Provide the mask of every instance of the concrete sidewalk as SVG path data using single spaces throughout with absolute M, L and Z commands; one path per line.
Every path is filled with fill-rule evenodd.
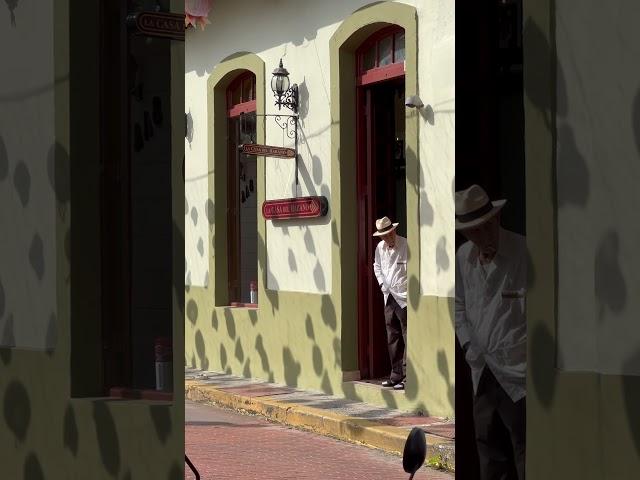
M 455 423 L 438 418 L 413 415 L 396 410 L 382 408 L 316 392 L 303 391 L 284 386 L 218 373 L 185 369 L 185 398 L 192 401 L 212 404 L 260 415 L 282 424 L 351 442 L 361 444 L 395 454 L 402 454 L 406 437 L 412 427 L 419 426 L 427 433 L 427 465 L 440 465 L 450 471 L 455 471 Z

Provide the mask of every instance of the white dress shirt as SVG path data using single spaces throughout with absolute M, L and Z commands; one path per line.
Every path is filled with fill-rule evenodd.
M 389 248 L 384 241 L 380 241 L 377 246 L 375 251 L 374 272 L 378 282 L 384 295 L 384 301 L 386 305 L 389 294 L 392 294 L 397 303 L 401 308 L 405 308 L 407 304 L 407 243 L 406 238 L 396 235 L 395 243 L 393 248 Z
M 480 264 L 478 248 L 470 242 L 463 244 L 456 254 L 456 278 L 455 323 L 457 336 L 462 346 L 469 342 L 466 359 L 471 369 L 474 391 L 477 392 L 478 384 L 484 367 L 488 366 L 502 387 L 514 402 L 526 396 L 526 369 L 527 335 L 525 307 L 527 257 L 525 237 L 501 228 L 497 253 L 491 262 L 484 265 Z

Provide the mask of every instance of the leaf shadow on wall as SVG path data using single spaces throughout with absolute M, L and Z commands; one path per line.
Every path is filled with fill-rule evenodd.
M 0 134 L 0 181 L 4 181 L 8 177 L 9 167 L 9 162 L 8 155 L 6 147 L 3 136 Z
M 76 417 L 73 407 L 70 403 L 66 409 L 63 422 L 63 444 L 72 454 L 75 458 L 77 456 L 79 444 L 79 436 Z
M 10 365 L 13 353 L 11 349 L 15 346 L 16 342 L 15 335 L 13 329 L 13 314 L 9 314 L 6 319 L 4 323 L 4 327 L 2 330 L 2 336 L 0 339 L 0 359 L 4 365 Z
M 187 303 L 187 317 L 191 324 L 195 326 L 196 323 L 198 318 L 198 306 L 196 302 L 192 299 L 190 299 Z
M 34 452 L 30 452 L 25 461 L 24 468 L 24 480 L 45 480 L 45 478 L 41 464 L 37 456 Z
M 255 347 L 256 351 L 260 357 L 262 368 L 265 373 L 269 373 L 271 372 L 268 353 L 267 352 L 264 345 L 262 335 L 258 334 L 256 338 Z
M 29 264 L 39 280 L 42 281 L 45 271 L 45 266 L 44 247 L 43 242 L 41 236 L 37 233 L 35 233 L 32 239 L 30 247 L 28 256 L 29 260 Z
M 597 248 L 594 264 L 594 285 L 595 295 L 599 309 L 598 319 L 600 322 L 604 321 L 604 310 L 607 309 L 616 314 L 621 314 L 627 303 L 627 293 L 628 289 L 621 269 L 620 258 L 620 241 L 619 234 L 613 230 L 609 230 L 602 237 Z
M 23 207 L 25 207 L 29 204 L 31 185 L 31 175 L 27 166 L 24 162 L 20 161 L 15 167 L 13 180 L 15 189 Z
M 321 315 L 323 323 L 326 325 L 335 333 L 337 328 L 337 316 L 335 307 L 332 299 L 330 295 L 323 295 L 321 302 Z
M 287 346 L 283 348 L 282 358 L 284 369 L 284 373 L 286 385 L 293 387 L 297 387 L 299 378 L 301 373 L 301 365 L 294 357 L 291 351 Z
M 174 270 L 173 279 L 173 285 L 175 302 L 181 314 L 184 315 L 185 306 L 184 304 L 186 287 L 185 286 L 185 280 L 182 274 L 176 276 L 176 270 L 181 268 L 182 262 L 180 258 L 176 256 L 173 266 Z M 182 233 L 184 230 L 184 225 L 180 226 L 174 220 L 172 223 L 173 227 L 172 240 L 179 249 L 181 245 L 182 250 L 184 250 L 184 234 Z M 193 320 L 192 323 L 196 323 Z
M 450 405 L 455 409 L 455 387 L 451 379 L 450 371 L 447 358 L 446 352 L 443 350 L 438 350 L 437 355 L 436 354 L 437 360 L 438 370 L 445 383 L 448 387 L 447 388 L 447 397 Z
M 97 401 L 93 403 L 93 416 L 100 455 L 101 460 L 108 473 L 113 476 L 118 476 L 121 466 L 120 447 L 115 421 L 108 407 L 104 401 Z
M 289 267 L 291 272 L 297 272 L 297 264 L 295 256 L 291 248 L 289 248 L 288 251 L 288 261 Z
M 265 294 L 269 303 L 270 303 L 273 313 L 279 309 L 279 295 L 278 293 L 279 285 L 272 272 L 268 269 L 265 261 L 266 257 L 266 245 L 260 233 L 258 236 L 258 260 L 262 271 L 266 271 L 267 281 L 265 286 Z
M 12 380 L 6 387 L 3 400 L 4 419 L 7 426 L 14 435 L 17 441 L 21 443 L 25 441 L 30 426 L 31 416 L 31 406 L 29 396 L 23 384 L 16 380 Z
M 308 115 L 309 111 L 309 91 L 306 83 L 306 79 L 307 78 L 303 77 L 303 81 L 298 84 L 299 103 L 298 107 L 298 111 L 299 119 L 304 126 L 304 121 Z
M 237 338 L 235 346 L 234 357 L 241 363 L 243 363 L 245 358 L 244 351 L 240 338 Z
M 557 378 L 556 361 L 553 354 L 556 350 L 556 343 L 545 325 L 539 324 L 534 327 L 533 331 L 528 332 L 530 347 L 529 352 L 529 356 L 527 360 L 530 364 L 529 370 L 531 373 L 534 392 L 537 396 L 543 408 L 550 409 L 555 395 Z
M 64 205 L 69 204 L 71 191 L 70 186 L 70 160 L 69 155 L 65 148 L 60 144 L 56 142 L 50 148 L 47 157 L 47 169 L 49 182 L 55 194 L 57 200 L 59 204 Z
M 162 444 L 166 444 L 167 441 L 172 431 L 171 408 L 167 405 L 153 405 L 149 407 L 149 413 L 154 426 L 156 433 Z
M 195 335 L 195 342 L 196 352 L 198 356 L 200 363 L 201 369 L 207 371 L 209 366 L 209 361 L 206 355 L 205 345 L 203 336 L 200 330 L 198 329 Z
M 225 309 L 224 314 L 227 332 L 228 337 L 232 340 L 236 340 L 236 329 L 235 320 L 232 313 L 229 309 Z

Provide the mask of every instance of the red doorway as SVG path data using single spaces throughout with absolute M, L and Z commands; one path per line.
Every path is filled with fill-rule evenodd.
M 388 378 L 390 370 L 384 315 L 384 301 L 373 272 L 374 251 L 379 239 L 372 236 L 376 219 L 386 215 L 399 223 L 398 234 L 406 237 L 406 184 L 404 138 L 405 125 L 404 86 L 404 31 L 396 27 L 389 27 L 378 32 L 367 40 L 358 51 L 357 92 L 357 158 L 358 264 L 358 360 L 361 379 L 369 380 Z

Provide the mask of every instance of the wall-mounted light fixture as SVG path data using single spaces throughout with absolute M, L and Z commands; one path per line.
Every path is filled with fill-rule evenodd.
M 424 105 L 424 104 L 418 95 L 414 95 L 406 97 L 405 101 L 405 105 L 410 108 L 414 108 L 421 109 Z
M 276 104 L 280 110 L 283 105 L 297 114 L 298 108 L 298 88 L 297 84 L 290 85 L 289 76 L 288 78 L 289 72 L 283 66 L 282 59 L 280 59 L 279 65 L 273 72 L 273 76 L 271 82 L 271 87 L 276 98 L 275 106 Z

